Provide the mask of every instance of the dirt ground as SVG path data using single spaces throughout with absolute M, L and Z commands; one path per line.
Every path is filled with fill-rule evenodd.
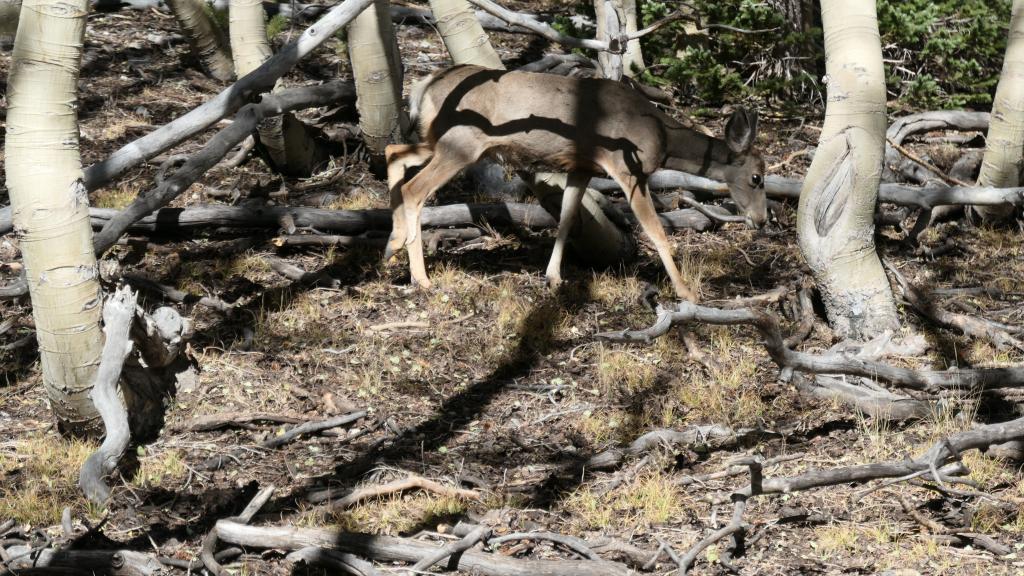
M 121 272 L 143 275 L 198 296 L 211 296 L 236 305 L 227 313 L 199 305 L 176 305 L 193 323 L 192 353 L 200 369 L 198 380 L 168 400 L 166 424 L 158 440 L 139 448 L 114 481 L 114 496 L 105 509 L 88 504 L 75 487 L 79 466 L 94 446 L 60 438 L 51 425 L 33 343 L 0 353 L 0 517 L 59 538 L 61 510 L 69 505 L 78 526 L 106 519 L 102 531 L 77 546 L 130 548 L 185 560 L 197 557 L 202 537 L 216 520 L 238 513 L 260 486 L 275 485 L 278 491 L 253 524 L 283 524 L 419 537 L 431 543 L 460 519 L 491 521 L 497 533 L 543 529 L 593 540 L 607 536 L 654 552 L 662 541 L 681 554 L 728 520 L 732 505 L 710 503 L 749 481 L 745 475 L 695 482 L 692 477 L 723 470 L 739 455 L 793 456 L 764 472 L 770 476 L 918 455 L 942 436 L 1019 409 L 984 398 L 954 398 L 929 418 L 905 424 L 881 423 L 843 406 L 807 399 L 783 381 L 752 329 L 699 327 L 693 333 L 718 366 L 709 369 L 689 359 L 677 331 L 651 344 L 609 344 L 594 339 L 597 332 L 648 326 L 654 317 L 640 297 L 650 282 L 667 298 L 672 290 L 648 244 L 635 261 L 609 270 L 593 270 L 568 262 L 565 287 L 552 293 L 542 282 L 552 234 L 488 228 L 482 242 L 443 248 L 427 258 L 435 289 L 412 289 L 404 264 L 384 268 L 375 249 L 277 249 L 271 241 L 276 231 L 155 238 L 147 248 L 119 246 L 105 257 Z M 900 482 L 862 496 L 863 486 L 841 486 L 753 499 L 743 519 L 751 525 L 746 553 L 733 564 L 740 574 L 958 574 L 1024 574 L 1024 511 L 1010 512 L 984 498 L 952 496 Z M 169 16 L 151 10 L 91 15 L 81 82 L 82 152 L 86 165 L 200 104 L 220 88 L 201 75 Z M 1018 326 L 1022 321 L 1024 250 L 1019 229 L 986 229 L 950 221 L 925 232 L 924 245 L 954 244 L 956 249 L 934 259 L 916 255 L 900 242 L 904 233 L 889 226 L 878 234 L 882 256 L 925 289 L 983 286 L 1003 291 L 999 299 L 978 295 L 945 296 L 939 302 Z M 758 233 L 735 225 L 671 236 L 686 278 L 709 304 L 797 283 L 806 275 L 796 249 L 795 204 L 782 204 L 774 225 Z M 351 149 L 310 180 L 283 182 L 255 158 L 237 170 L 220 165 L 187 192 L 175 205 L 227 202 L 317 204 L 349 209 L 387 206 L 385 185 L 368 173 L 364 159 Z M 605 472 L 585 469 L 587 458 L 653 430 L 701 424 L 762 431 L 734 448 L 660 449 Z M 928 357 L 900 361 L 918 367 L 1019 365 L 1023 357 L 930 325 L 904 308 L 905 330 L 923 333 L 933 347 Z M 192 430 L 196 417 L 225 413 L 265 413 L 306 422 L 361 409 L 369 414 L 353 425 L 265 451 L 258 446 L 288 426 L 262 421 L 208 431 Z M 476 500 L 422 491 L 377 497 L 340 511 L 305 501 L 306 494 L 323 487 L 350 488 L 404 478 L 410 473 L 480 492 Z M 822 117 L 790 118 L 764 113 L 761 139 L 770 166 L 815 143 Z M 1017 465 L 974 453 L 964 457 L 978 489 L 1017 503 L 1024 501 L 1024 476 Z M 409 82 L 447 61 L 437 34 L 430 27 L 400 26 L 400 42 Z M 922 515 L 948 528 L 986 534 L 1015 550 L 1001 559 L 976 547 L 946 545 L 900 506 L 903 497 Z M 342 42 L 333 39 L 289 78 L 293 82 L 347 77 L 350 71 Z M 95 206 L 120 207 L 152 185 L 156 161 L 92 195 Z M 292 573 L 282 554 L 254 548 L 230 565 L 234 574 Z M 316 288 L 278 276 L 266 261 L 271 254 L 339 280 L 336 288 Z M 509 67 L 536 59 L 546 46 L 530 36 L 492 35 Z M 27 299 L 0 303 L 0 316 L 16 323 L 0 340 L 4 346 L 33 333 Z M 499 553 L 530 558 L 569 558 L 572 554 L 545 543 L 509 543 Z M 17 243 L 9 236 L 0 240 L 3 281 L 14 279 Z M 699 556 L 695 574 L 723 573 L 721 544 Z M 834 344 L 833 337 L 820 321 L 802 350 L 821 351 Z M 202 462 L 242 446 L 221 470 L 201 471 Z M 800 176 L 809 162 L 799 155 L 772 172 Z M 958 151 L 935 144 L 929 152 L 947 170 Z M 772 304 L 790 332 L 799 320 Z M 158 295 L 144 293 L 147 309 L 164 304 Z M 664 556 L 654 572 L 666 573 L 676 566 Z M 0 56 L 0 78 L 6 78 L 9 54 Z M 182 145 L 173 154 L 197 150 L 199 140 Z M 278 42 L 302 30 L 285 28 Z M 473 195 L 456 191 L 438 201 Z

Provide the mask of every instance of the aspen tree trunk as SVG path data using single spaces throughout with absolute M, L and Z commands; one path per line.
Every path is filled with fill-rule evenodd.
M 645 69 L 639 38 L 627 42 L 626 50 L 623 55 L 623 73 L 631 77 L 638 75 Z M 623 25 L 627 34 L 638 32 L 637 0 L 616 0 L 616 8 L 620 14 L 619 20 Z
M 21 5 L 21 0 L 0 0 L 0 49 L 9 50 L 13 45 L 18 24 Z
M 899 325 L 893 295 L 875 248 L 873 222 L 885 145 L 886 109 L 884 74 L 874 0 L 821 0 L 825 42 L 828 98 L 824 124 L 817 149 L 800 196 L 797 223 L 800 247 L 822 293 L 831 325 L 844 339 L 865 340 Z
M 361 129 L 364 141 L 373 156 L 381 156 L 386 145 L 401 139 L 400 127 L 404 128 L 405 122 L 400 119 L 401 113 L 402 73 L 390 15 L 390 4 L 388 0 L 376 0 L 350 23 L 348 34 L 348 48 L 353 71 Z
M 986 149 L 978 178 L 978 186 L 995 187 L 1019 187 L 1021 171 L 1024 166 L 1024 71 L 1024 0 L 1014 0 L 1008 41 L 1002 71 L 993 102 L 991 118 L 986 141 Z M 1015 212 L 1011 205 L 995 205 L 991 206 L 973 206 L 972 210 L 982 221 L 993 222 L 1005 219 Z
M 89 397 L 103 345 L 100 327 L 101 296 L 79 149 L 76 94 L 88 4 L 87 0 L 24 0 L 7 86 L 6 178 L 11 200 L 15 233 L 19 239 L 29 288 L 41 359 L 43 383 L 60 430 L 74 435 L 92 435 L 101 432 L 101 423 Z
M 262 121 L 258 132 L 259 145 L 272 169 L 287 175 L 301 177 L 310 175 L 322 159 L 322 154 L 304 123 L 289 113 Z M 230 0 L 229 12 L 231 52 L 234 62 L 234 69 L 237 76 L 242 77 L 258 67 L 273 55 L 266 31 L 265 13 L 261 0 Z M 275 90 L 281 85 L 279 81 Z
M 200 60 L 210 76 L 221 81 L 231 81 L 234 77 L 233 64 L 228 44 L 220 27 L 207 10 L 205 0 L 167 0 L 167 3 L 188 40 L 193 52 Z
M 608 41 L 619 36 L 621 28 L 619 14 L 612 0 L 594 0 L 595 16 L 597 36 L 599 40 Z M 624 62 L 622 54 L 601 51 L 598 55 L 598 61 L 602 74 L 606 78 L 617 81 L 622 79 Z
M 438 29 L 448 51 L 456 64 L 473 64 L 496 69 L 504 69 L 504 66 L 491 44 L 488 37 L 476 17 L 467 0 L 430 0 L 430 6 Z

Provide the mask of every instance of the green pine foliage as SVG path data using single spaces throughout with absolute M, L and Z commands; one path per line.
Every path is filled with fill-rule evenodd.
M 645 57 L 651 65 L 645 77 L 649 82 L 673 87 L 693 104 L 713 105 L 752 98 L 783 106 L 823 102 L 821 79 L 824 72 L 823 42 L 819 16 L 813 14 L 806 29 L 795 30 L 772 3 L 761 0 L 696 0 L 692 3 L 704 24 L 720 24 L 755 32 L 746 33 L 720 28 L 697 30 L 692 23 L 677 21 L 642 39 Z M 878 0 L 877 8 L 890 97 L 909 107 L 930 108 L 988 107 L 1000 73 L 1010 15 L 1010 0 Z M 679 6 L 674 2 L 645 1 L 640 6 L 645 26 L 673 12 Z

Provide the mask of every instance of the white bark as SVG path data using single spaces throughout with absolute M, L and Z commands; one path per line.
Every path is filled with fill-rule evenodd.
M 884 73 L 874 0 L 821 0 L 825 40 L 828 100 L 825 119 L 818 147 L 801 193 L 797 222 L 800 248 L 821 289 L 831 325 L 841 336 L 858 340 L 867 339 L 887 329 L 898 328 L 898 322 L 893 295 L 877 254 L 874 242 L 874 215 L 884 154 L 886 121 Z
M 620 35 L 621 27 L 621 22 L 613 0 L 594 0 L 595 16 L 597 31 L 597 40 L 609 43 Z M 623 55 L 601 50 L 598 55 L 598 60 L 602 74 L 606 78 L 618 81 L 622 79 L 624 62 Z
M 639 38 L 627 41 L 626 49 L 623 55 L 624 74 L 631 77 L 638 75 L 645 69 Z M 622 22 L 627 34 L 635 34 L 638 30 L 637 0 L 616 0 L 617 7 L 620 11 L 620 22 Z
M 223 32 L 207 11 L 205 0 L 166 0 L 196 56 L 200 59 L 208 74 L 219 81 L 231 81 L 234 77 L 232 58 Z
M 1022 151 L 1024 147 L 1024 0 L 1014 0 L 1008 40 L 1002 71 L 995 95 L 986 142 L 986 148 L 977 185 L 985 187 L 1015 187 L 1019 185 L 1021 170 L 1024 166 Z M 1013 213 L 1014 207 L 1007 205 L 995 206 L 973 206 L 972 210 L 984 221 L 996 221 L 1005 219 Z
M 263 120 L 258 132 L 260 146 L 272 168 L 285 174 L 296 176 L 307 176 L 311 174 L 320 160 L 319 150 L 304 124 L 291 114 L 288 113 Z M 231 50 L 236 75 L 241 78 L 253 71 L 273 56 L 266 32 L 265 12 L 261 0 L 230 0 L 229 14 Z M 275 92 L 282 86 L 279 80 L 275 86 Z
M 400 140 L 399 128 L 405 122 L 400 122 L 402 82 L 401 66 L 393 31 L 388 0 L 376 0 L 350 24 L 348 32 L 348 46 L 357 95 L 357 104 L 364 141 L 372 154 L 382 155 L 387 144 Z
M 19 239 L 31 298 L 41 359 L 43 383 L 60 429 L 72 434 L 97 433 L 98 415 L 89 397 L 104 341 L 100 331 L 100 289 L 79 149 L 76 92 L 88 4 L 87 0 L 25 0 L 11 64 L 7 95 L 6 176 L 11 200 L 15 232 Z
M 504 69 L 504 66 L 491 44 L 488 37 L 477 19 L 467 0 L 430 0 L 430 5 L 438 30 L 442 36 L 445 45 L 455 64 L 473 64 L 496 69 Z

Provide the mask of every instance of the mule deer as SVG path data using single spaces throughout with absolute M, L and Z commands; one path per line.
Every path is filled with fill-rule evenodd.
M 634 214 L 656 248 L 678 296 L 694 302 L 698 299 L 683 281 L 674 262 L 670 245 L 655 211 L 646 182 L 651 173 L 663 166 L 728 181 L 731 195 L 751 227 L 760 228 L 767 220 L 767 204 L 763 186 L 764 160 L 753 149 L 757 126 L 757 114 L 738 109 L 727 122 L 725 141 L 690 130 L 666 115 L 640 94 L 618 82 L 600 79 L 582 79 L 543 74 L 505 71 L 465 65 L 437 72 L 415 86 L 410 98 L 412 116 L 418 120 L 422 144 L 387 146 L 386 153 L 394 226 L 384 258 L 388 259 L 404 245 L 408 248 L 412 281 L 424 287 L 430 287 L 423 258 L 420 217 L 426 198 L 486 153 L 499 153 L 504 160 L 519 167 L 547 165 L 570 173 L 563 200 L 555 245 L 545 276 L 553 284 L 560 282 L 561 256 L 590 175 L 606 172 L 626 193 Z M 420 172 L 404 183 L 406 170 L 423 165 Z

